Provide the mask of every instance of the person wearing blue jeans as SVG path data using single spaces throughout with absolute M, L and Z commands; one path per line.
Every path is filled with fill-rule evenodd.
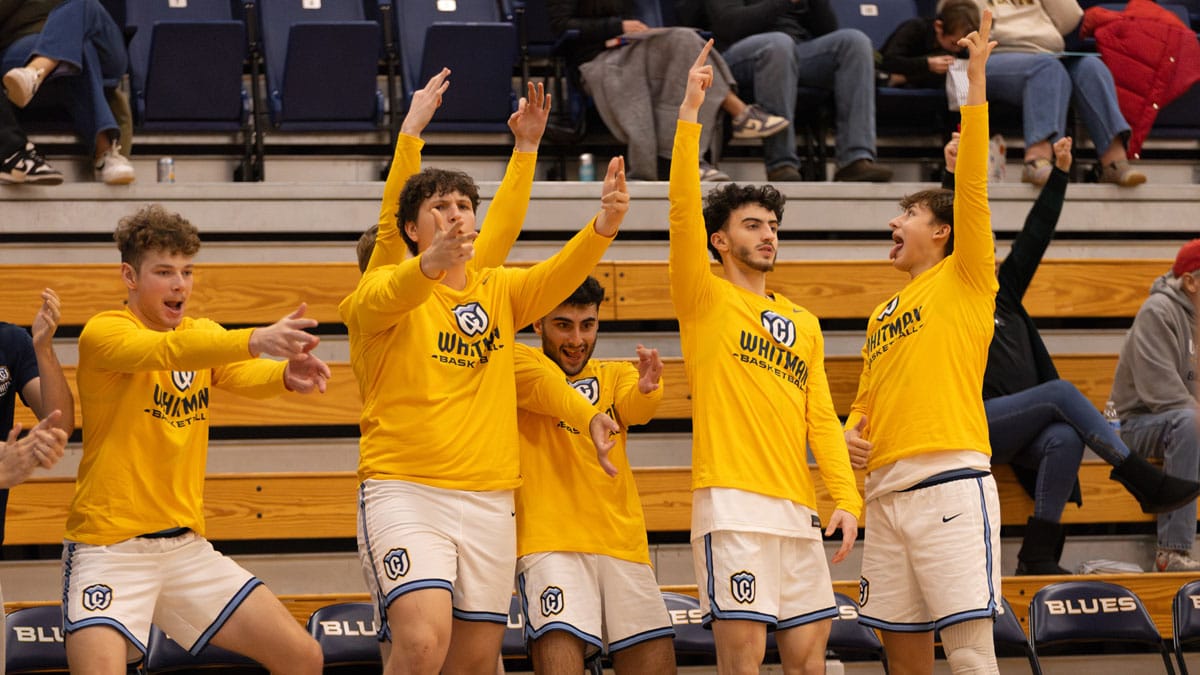
M 1052 170 L 1051 144 L 1065 134 L 1068 106 L 1073 103 L 1095 147 L 1099 162 L 1093 174 L 1097 181 L 1133 187 L 1146 181 L 1146 176 L 1129 165 L 1125 143 L 1130 127 L 1119 109 L 1113 77 L 1098 55 L 1063 57 L 1064 35 L 1074 30 L 1084 13 L 1075 0 L 975 0 L 980 8 L 990 7 L 996 15 L 995 37 L 1000 43 L 988 65 L 988 98 L 1022 107 L 1025 148 L 1023 182 L 1044 186 Z
M 1200 492 L 1200 482 L 1171 477 L 1185 474 L 1160 471 L 1128 448 L 1096 408 L 1072 383 L 1060 379 L 1047 349 L 1021 301 L 1052 238 L 1065 197 L 1067 174 L 1071 164 L 1071 138 L 1060 139 L 1053 147 L 1056 164 L 997 274 L 999 286 L 994 317 L 995 327 L 984 378 L 983 395 L 992 452 L 992 464 L 1010 464 L 1034 500 L 1034 513 L 1027 521 L 1016 574 L 1068 574 L 1059 564 L 1064 539 L 1060 521 L 1066 503 L 1076 494 L 1078 471 L 1086 445 L 1113 467 L 1111 477 L 1126 487 L 1146 513 L 1162 513 L 1194 500 Z M 953 187 L 957 137 L 946 148 L 947 177 L 943 186 Z
M 121 30 L 97 0 L 28 0 L 24 2 L 0 0 L 0 68 L 7 97 L 15 105 L 22 108 L 28 105 L 46 78 L 62 78 L 72 118 L 81 138 L 94 141 L 96 178 L 110 184 L 127 184 L 135 179 L 133 168 L 119 152 L 119 126 L 107 99 L 106 91 L 116 88 L 127 69 L 128 59 Z
M 875 110 L 875 67 L 873 43 L 859 30 L 837 28 L 837 21 L 827 0 L 705 0 L 707 24 L 744 97 L 788 119 L 794 120 L 799 85 L 833 90 L 836 110 L 836 181 L 887 182 L 893 172 L 876 164 Z M 772 182 L 801 180 L 794 128 L 763 140 L 767 179 Z
M 1200 442 L 1196 425 L 1195 376 L 1195 307 L 1200 298 L 1200 239 L 1195 239 L 1181 246 L 1171 270 L 1153 282 L 1149 296 L 1139 309 L 1120 353 L 1111 396 L 1122 421 L 1121 437 L 1137 454 L 1162 461 L 1166 474 L 1194 480 L 1200 475 Z M 1200 571 L 1200 561 L 1190 555 L 1196 538 L 1197 506 L 1194 499 L 1177 509 L 1158 516 L 1155 568 L 1159 571 Z

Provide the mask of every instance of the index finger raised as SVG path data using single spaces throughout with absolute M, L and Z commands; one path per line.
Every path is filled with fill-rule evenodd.
M 710 38 L 705 44 L 693 65 L 693 69 L 697 68 L 705 64 L 708 58 L 715 41 Z

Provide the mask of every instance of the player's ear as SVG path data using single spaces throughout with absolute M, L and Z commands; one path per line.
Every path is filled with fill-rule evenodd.
M 719 251 L 724 252 L 728 250 L 729 246 L 725 230 L 722 229 L 715 232 L 710 236 L 710 240 L 714 248 L 715 248 Z
M 137 274 L 133 266 L 126 262 L 122 262 L 120 274 L 123 281 L 129 290 L 135 290 L 137 286 Z

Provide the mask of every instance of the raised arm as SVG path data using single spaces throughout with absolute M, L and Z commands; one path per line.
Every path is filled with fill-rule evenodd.
M 704 102 L 706 89 L 711 86 L 713 74 L 712 65 L 705 65 L 714 41 L 709 40 L 690 69 L 683 102 L 680 107 L 671 160 L 669 188 L 669 270 L 671 295 L 677 315 L 682 318 L 690 315 L 707 300 L 713 279 L 707 245 L 708 236 L 704 224 L 699 173 L 699 140 L 702 126 L 697 123 L 699 109 Z
M 1022 229 L 1015 239 L 1008 255 L 1000 266 L 998 276 L 1000 287 L 1019 301 L 1024 296 L 1053 237 L 1064 202 L 1068 181 L 1068 172 L 1072 163 L 1071 152 L 1072 139 L 1065 136 L 1054 143 L 1055 165 L 1047 181 L 1029 212 Z
M 46 288 L 42 294 L 43 303 L 32 324 L 32 341 L 39 375 L 22 390 L 22 397 L 40 420 L 45 420 L 55 409 L 62 412 L 56 419 L 56 426 L 68 435 L 74 430 L 74 400 L 65 375 L 53 346 L 53 338 L 60 315 L 60 300 L 52 289 Z
M 986 96 L 986 62 L 996 43 L 989 40 L 992 21 L 991 10 L 985 9 L 982 14 L 980 28 L 958 42 L 969 51 L 967 104 L 961 108 L 962 130 L 957 157 L 956 185 L 954 203 L 954 265 L 960 276 L 967 285 L 983 293 L 995 293 L 997 287 L 994 264 L 994 241 L 991 228 L 987 188 L 988 130 L 988 112 Z
M 543 84 L 529 82 L 527 96 L 520 99 L 517 111 L 510 116 L 508 124 L 515 137 L 514 150 L 503 179 L 494 196 L 483 221 L 476 244 L 476 255 L 469 264 L 478 269 L 502 265 L 519 234 L 527 213 L 536 168 L 537 152 L 551 110 L 551 96 L 545 92 Z
M 520 328 L 548 313 L 569 295 L 569 289 L 577 288 L 598 263 L 617 232 L 630 204 L 625 178 L 623 157 L 617 156 L 610 161 L 602 188 L 601 211 L 554 256 L 526 270 L 516 270 L 511 287 L 515 325 Z

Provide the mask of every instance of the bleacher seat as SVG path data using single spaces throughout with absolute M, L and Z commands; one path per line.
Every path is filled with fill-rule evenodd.
M 1001 597 L 1003 612 L 996 615 L 993 628 L 994 643 L 996 648 L 997 656 L 1006 656 L 1010 652 L 1015 652 L 1025 656 L 1029 661 L 1032 675 L 1042 675 L 1040 663 L 1027 635 L 1022 628 L 1011 605 L 1006 598 Z
M 827 645 L 827 650 L 834 653 L 841 660 L 879 660 L 885 673 L 888 671 L 887 661 L 883 646 L 874 630 L 858 622 L 858 605 L 853 599 L 841 593 L 834 593 L 835 599 L 839 612 L 832 622 L 831 630 Z
M 1189 675 L 1184 656 L 1185 648 L 1200 643 L 1200 580 L 1187 582 L 1178 590 L 1173 599 L 1172 605 L 1173 648 L 1177 659 L 1181 675 Z
M 1031 642 L 1035 653 L 1041 655 L 1048 646 L 1120 643 L 1142 645 L 1159 652 L 1168 675 L 1174 675 L 1175 671 L 1170 656 L 1154 623 L 1138 596 L 1124 587 L 1105 582 L 1093 581 L 1069 581 L 1050 584 L 1042 588 L 1034 595 L 1030 605 L 1029 620 Z
M 704 628 L 701 623 L 702 617 L 699 601 L 691 596 L 665 590 L 662 595 L 675 632 L 674 647 L 677 663 L 681 665 L 704 664 L 716 663 L 716 648 L 711 630 Z
M 267 671 L 250 658 L 228 651 L 210 643 L 194 655 L 170 638 L 157 626 L 152 626 L 147 648 L 144 669 L 145 675 L 153 675 L 169 673 L 176 675 L 202 675 L 217 668 L 226 675 L 266 675 Z
M 364 7 L 358 2 L 322 0 L 258 0 L 267 75 L 269 108 L 273 125 L 284 130 L 374 130 L 379 127 L 384 109 L 383 96 L 376 84 L 381 46 L 380 27 L 376 22 L 364 20 Z
M 243 22 L 233 19 L 229 0 L 189 0 L 185 4 L 169 0 L 126 0 L 126 27 L 135 31 L 129 44 L 130 79 L 135 119 L 141 128 L 180 130 L 237 130 L 245 124 L 251 110 L 250 97 L 243 85 L 242 73 L 246 50 L 246 40 Z
M 61 604 L 22 608 L 9 613 L 6 618 L 6 645 L 5 664 L 6 672 L 12 675 L 28 673 L 68 673 L 64 638 L 62 630 L 63 618 Z
M 444 97 L 437 114 L 427 128 L 432 131 L 460 131 L 507 132 L 507 120 L 515 108 L 517 99 L 512 87 L 511 78 L 517 64 L 518 45 L 516 27 L 502 16 L 496 0 L 457 0 L 453 2 L 439 2 L 435 0 L 408 0 L 397 4 L 396 11 L 405 93 L 408 98 L 444 66 L 451 69 L 451 87 Z
M 527 650 L 525 631 L 525 618 L 521 608 L 521 601 L 519 595 L 514 594 L 510 602 L 507 625 L 502 640 L 502 656 L 508 670 L 527 670 L 532 669 Z
M 382 666 L 378 629 L 374 622 L 374 606 L 368 602 L 348 602 L 323 607 L 315 611 L 309 618 L 307 628 L 322 648 L 326 673 L 343 672 L 347 667 L 368 666 Z

